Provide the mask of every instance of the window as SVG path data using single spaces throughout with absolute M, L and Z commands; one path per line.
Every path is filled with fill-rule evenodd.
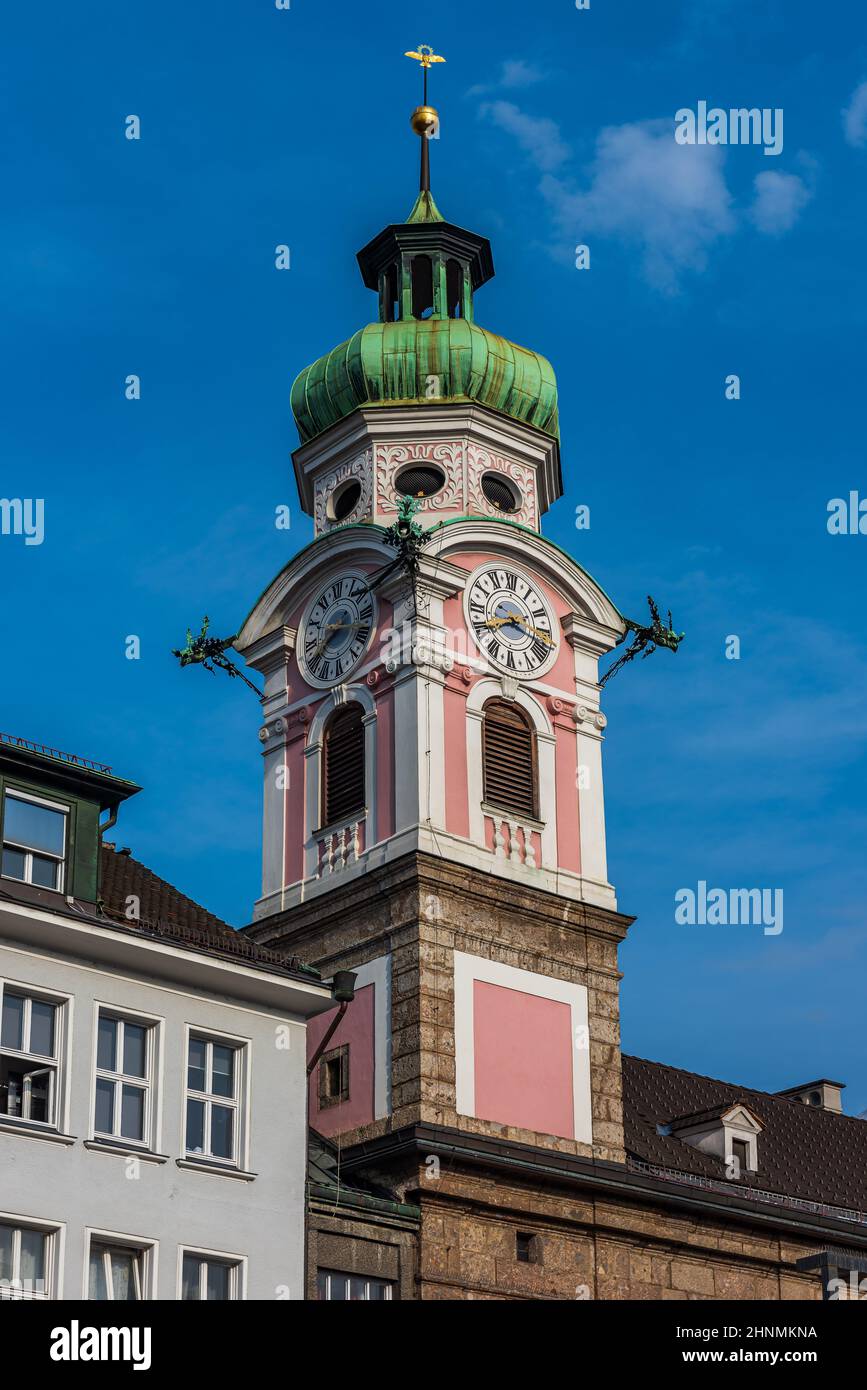
M 337 709 L 327 723 L 324 739 L 324 776 L 323 797 L 324 825 L 330 826 L 361 814 L 365 808 L 365 743 L 362 705 L 354 702 Z
M 427 319 L 433 314 L 433 269 L 430 257 L 426 256 L 416 256 L 412 258 L 411 269 L 412 305 L 413 317 L 417 319 Z
M 349 1045 L 345 1044 L 324 1054 L 319 1063 L 319 1104 L 321 1110 L 341 1103 L 349 1099 Z
M 523 499 L 516 485 L 502 474 L 497 472 L 487 472 L 482 475 L 481 484 L 482 492 L 487 501 L 497 510 L 504 513 L 514 513 L 520 509 Z
M 182 1262 L 182 1278 L 181 1299 L 188 1301 L 219 1301 L 236 1300 L 241 1297 L 241 1262 L 184 1251 Z
M 484 800 L 493 806 L 532 819 L 537 817 L 537 789 L 535 732 L 526 713 L 516 704 L 494 699 L 485 704 L 482 729 Z
M 50 1244 L 53 1235 L 43 1230 L 0 1222 L 0 1299 L 48 1298 L 49 1294 Z
M 396 265 L 391 265 L 385 272 L 383 279 L 384 322 L 394 322 L 398 320 L 400 312 L 398 297 L 398 273 Z
M 239 1097 L 241 1049 L 237 1045 L 193 1035 L 189 1038 L 188 1055 L 185 1149 L 187 1154 L 232 1163 L 236 1162 L 239 1143 Z
M 394 1296 L 394 1283 L 384 1280 L 320 1269 L 317 1275 L 317 1295 L 320 1300 L 331 1301 L 392 1301 Z
M 463 268 L 457 259 L 449 258 L 446 265 L 448 315 L 452 318 L 462 317 L 463 311 L 462 301 L 463 287 Z
M 516 1232 L 516 1261 L 536 1264 L 541 1262 L 541 1243 L 538 1237 L 532 1233 Z
M 731 1158 L 737 1166 L 736 1171 L 738 1176 L 750 1170 L 750 1147 L 748 1141 L 740 1139 L 734 1138 L 731 1141 Z
M 59 890 L 63 887 L 64 856 L 66 851 L 68 811 L 66 807 L 22 793 L 6 791 L 3 804 L 2 876 L 14 879 L 48 889 Z
M 58 1098 L 58 1059 L 60 1005 L 17 990 L 11 986 L 3 986 L 0 1016 L 0 1115 L 37 1124 L 56 1124 Z
M 99 1301 L 142 1301 L 145 1297 L 145 1264 L 148 1252 L 142 1248 L 111 1244 L 94 1240 L 90 1246 L 88 1299 Z
M 153 1027 L 101 1011 L 98 1016 L 97 1039 L 97 1063 L 94 1131 L 97 1137 L 110 1138 L 132 1143 L 145 1144 L 149 1143 L 151 1078 L 153 1067 Z

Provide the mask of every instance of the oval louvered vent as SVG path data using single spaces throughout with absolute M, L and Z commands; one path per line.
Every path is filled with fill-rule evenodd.
M 365 784 L 364 771 L 365 757 L 362 707 L 355 702 L 335 711 L 326 729 L 324 744 L 324 777 L 323 800 L 324 824 L 330 826 L 363 812 L 365 808 Z
M 521 708 L 504 701 L 494 700 L 485 705 L 483 724 L 483 765 L 484 799 L 489 804 L 532 819 L 537 817 L 536 764 L 535 733 Z
M 439 467 L 423 465 L 409 465 L 396 476 L 395 485 L 397 492 L 406 496 L 425 498 L 432 496 L 441 490 L 446 480 L 445 475 Z
M 481 482 L 482 491 L 488 502 L 498 510 L 504 513 L 512 513 L 520 509 L 521 499 L 517 489 L 512 483 L 501 475 L 493 472 L 488 472 L 483 475 Z

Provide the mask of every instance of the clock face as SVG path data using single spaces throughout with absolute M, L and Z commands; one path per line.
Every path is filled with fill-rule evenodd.
M 477 644 L 494 665 L 504 671 L 517 676 L 536 676 L 551 665 L 557 653 L 557 639 L 553 614 L 536 585 L 510 566 L 489 566 L 473 575 L 466 593 L 466 609 L 469 626 Z
M 315 686 L 324 687 L 344 680 L 360 661 L 367 649 L 375 627 L 375 601 L 367 586 L 367 580 L 362 575 L 351 573 L 331 579 L 309 607 L 302 625 L 299 655 L 299 663 L 307 679 Z

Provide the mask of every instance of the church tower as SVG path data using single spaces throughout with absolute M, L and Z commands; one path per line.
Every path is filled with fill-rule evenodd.
M 504 1157 L 520 1156 L 524 1211 L 544 1206 L 546 1161 L 624 1162 L 617 952 L 631 919 L 619 914 L 606 863 L 598 661 L 625 634 L 624 622 L 608 597 L 576 561 L 542 535 L 542 517 L 562 494 L 556 378 L 547 359 L 480 326 L 476 298 L 494 272 L 489 242 L 442 217 L 430 191 L 428 137 L 437 118 L 425 94 L 412 119 L 423 149 L 420 193 L 406 222 L 388 225 L 357 254 L 364 283 L 377 296 L 378 316 L 301 373 L 290 396 L 301 445 L 292 456 L 301 505 L 314 521 L 315 537 L 273 580 L 247 619 L 235 646 L 264 678 L 264 876 L 251 936 L 323 969 L 357 971 L 357 991 L 311 1078 L 310 1117 L 313 1127 L 339 1140 L 347 1174 L 360 1154 L 421 1206 L 421 1297 L 463 1297 L 434 1234 L 479 1199 L 479 1184 L 513 1184 Z M 308 1029 L 314 1049 L 329 1023 L 327 1015 Z

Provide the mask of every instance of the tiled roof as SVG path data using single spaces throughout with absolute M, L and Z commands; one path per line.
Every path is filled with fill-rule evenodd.
M 183 894 L 131 856 L 128 850 L 117 850 L 116 846 L 104 841 L 101 846 L 100 877 L 100 892 L 106 913 L 126 921 L 127 898 L 134 897 L 138 899 L 137 915 L 142 918 L 182 926 L 191 926 L 219 935 L 233 930 L 229 925 Z
M 741 1186 L 844 1209 L 867 1213 L 867 1121 L 807 1105 L 802 1102 L 724 1082 L 668 1066 L 623 1055 L 624 1115 L 627 1151 L 630 1157 L 651 1165 L 726 1183 L 725 1162 L 703 1153 L 672 1134 L 658 1133 L 680 1117 L 711 1111 L 719 1113 L 737 1102 L 747 1105 L 764 1127 L 758 1138 L 758 1172 L 742 1174 L 737 1181 Z
M 100 875 L 101 910 L 104 915 L 127 928 L 138 929 L 144 934 L 167 938 L 181 945 L 229 956 L 236 960 L 318 980 L 319 972 L 304 964 L 296 957 L 284 956 L 254 942 L 169 884 L 137 860 L 126 850 L 119 850 L 111 843 L 103 842 L 101 846 Z M 126 913 L 129 898 L 137 899 L 137 916 L 132 919 Z

